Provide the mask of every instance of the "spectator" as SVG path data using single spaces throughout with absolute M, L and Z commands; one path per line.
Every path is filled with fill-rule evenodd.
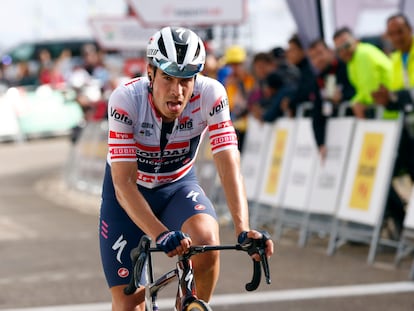
M 296 87 L 288 93 L 291 94 L 283 99 L 282 98 L 281 104 L 282 110 L 289 113 L 291 116 L 295 115 L 297 110 L 303 103 L 308 102 L 312 103 L 311 113 L 312 115 L 312 124 L 315 140 L 320 152 L 321 157 L 323 160 L 326 156 L 326 149 L 324 145 L 325 137 L 326 120 L 320 113 L 322 104 L 322 100 L 315 73 L 298 36 L 294 34 L 289 41 L 289 46 L 286 54 L 288 62 L 294 65 L 299 69 L 300 75 Z
M 310 44 L 307 52 L 312 65 L 316 71 L 317 75 L 318 86 L 321 90 L 321 94 L 323 99 L 332 103 L 337 107 L 341 102 L 350 100 L 355 94 L 355 90 L 349 81 L 346 64 L 336 56 L 334 51 L 328 47 L 323 39 L 317 39 Z M 333 109 L 334 112 L 337 109 Z
M 88 72 L 92 79 L 97 79 L 100 83 L 102 88 L 105 88 L 110 81 L 109 72 L 105 66 L 103 61 L 103 57 L 102 53 L 98 50 L 96 46 L 92 44 L 86 44 L 83 48 L 83 68 Z
M 335 32 L 333 37 L 336 50 L 340 58 L 346 63 L 350 82 L 354 86 L 356 94 L 351 99 L 352 110 L 355 117 L 359 118 L 363 118 L 367 116 L 367 107 L 372 107 L 373 101 L 372 92 L 382 85 L 388 88 L 390 87 L 392 78 L 391 74 L 392 72 L 391 63 L 386 54 L 372 44 L 360 42 L 354 37 L 351 30 L 347 27 L 343 27 Z
M 247 127 L 247 98 L 249 93 L 253 88 L 255 81 L 254 77 L 247 71 L 246 66 L 247 54 L 244 48 L 237 46 L 232 46 L 227 48 L 224 57 L 226 66 L 227 64 L 232 70 L 226 79 L 224 85 L 228 95 L 231 117 L 235 127 L 239 142 L 239 150 L 243 150 L 243 143 L 245 134 Z
M 288 96 L 287 91 L 288 89 L 285 85 L 284 78 L 280 72 L 274 71 L 268 75 L 263 83 L 263 96 L 260 100 L 258 104 L 256 104 L 254 109 L 252 109 L 252 114 L 259 120 L 265 122 L 272 122 L 283 115 L 283 112 L 281 108 L 281 103 L 284 98 Z
M 408 104 L 412 106 L 414 101 L 413 95 L 414 83 L 414 41 L 412 27 L 406 16 L 402 14 L 397 14 L 388 18 L 387 23 L 387 35 L 396 52 L 391 54 L 392 68 L 392 79 L 390 87 L 388 89 L 386 86 L 382 85 L 372 94 L 377 104 L 383 105 L 393 109 L 404 109 L 404 106 Z
M 266 79 L 269 74 L 275 70 L 275 61 L 273 57 L 270 53 L 260 52 L 254 55 L 252 63 L 252 71 L 255 78 L 255 84 L 253 88 L 250 92 L 248 96 L 248 110 L 253 111 L 260 106 L 260 102 L 264 97 L 264 88 L 266 84 Z
M 30 72 L 30 68 L 28 62 L 24 61 L 17 63 L 17 74 L 16 85 L 19 86 L 37 86 L 38 84 L 38 80 L 36 76 Z
M 392 81 L 392 65 L 390 59 L 378 48 L 368 43 L 359 42 L 354 37 L 350 29 L 345 27 L 336 31 L 334 35 L 334 41 L 336 49 L 341 59 L 346 62 L 350 80 L 354 86 L 357 94 L 351 99 L 352 107 L 355 117 L 360 118 L 371 117 L 366 109 L 374 104 L 372 93 L 382 85 L 387 88 L 390 88 Z M 387 228 L 387 219 L 389 218 L 393 221 L 395 230 L 394 229 L 391 238 L 398 239 L 403 226 L 403 221 L 405 216 L 404 205 L 391 183 L 388 195 L 383 221 Z M 384 117 L 389 117 L 389 115 L 384 115 Z
M 387 107 L 391 109 L 399 109 L 404 111 L 408 107 L 408 111 L 412 111 L 414 88 L 414 41 L 412 27 L 406 16 L 402 14 L 397 14 L 389 17 L 386 26 L 386 33 L 396 51 L 391 54 L 392 68 L 392 81 L 389 89 L 382 85 L 372 94 L 376 103 Z M 402 129 L 398 152 L 394 169 L 394 177 L 408 172 L 412 182 L 414 180 L 414 141 L 405 126 Z M 399 221 L 400 230 L 402 230 L 402 223 L 405 215 L 398 209 L 396 217 Z

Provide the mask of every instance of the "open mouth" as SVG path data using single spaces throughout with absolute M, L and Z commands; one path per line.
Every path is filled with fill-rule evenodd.
M 180 101 L 168 101 L 167 104 L 167 106 L 170 111 L 170 112 L 174 113 L 178 113 L 179 112 L 182 105 L 182 102 Z

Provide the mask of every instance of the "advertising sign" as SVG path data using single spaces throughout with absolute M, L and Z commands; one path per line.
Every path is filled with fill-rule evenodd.
M 317 167 L 308 207 L 309 212 L 322 214 L 333 215 L 338 207 L 340 195 L 342 194 L 342 187 L 345 176 L 351 144 L 355 122 L 355 118 L 333 118 L 328 120 L 326 133 L 327 133 L 325 145 L 327 149 L 327 155 L 323 162 L 319 158 L 316 163 Z
M 316 143 L 313 134 L 312 126 L 310 118 L 302 118 L 297 120 L 297 125 L 295 141 L 292 153 L 289 157 L 291 160 L 289 172 L 289 177 L 286 181 L 286 187 L 285 194 L 282 205 L 283 208 L 298 210 L 305 210 L 309 197 L 311 188 L 313 183 L 317 157 L 318 156 Z
M 395 160 L 399 138 L 399 121 L 364 120 L 359 120 L 357 123 L 346 177 L 341 201 L 337 216 L 338 218 L 368 225 L 374 226 L 380 221 L 383 211 L 389 190 L 391 175 Z
M 137 0 L 126 0 L 137 16 L 140 22 L 146 26 L 157 27 L 169 25 L 194 26 L 205 25 L 217 25 L 240 24 L 245 18 L 247 5 L 245 0 L 211 0 L 207 1 L 179 0 L 172 1 L 168 0 L 155 0 L 151 1 Z
M 145 50 L 149 39 L 158 29 L 154 28 L 144 28 L 135 17 L 131 17 L 94 17 L 89 20 L 95 37 L 99 44 L 103 49 L 114 50 Z
M 243 145 L 243 151 L 241 154 L 241 168 L 244 179 L 246 190 L 246 195 L 249 200 L 256 200 L 259 189 L 260 181 L 263 177 L 265 167 L 263 160 L 265 156 L 269 145 L 268 142 L 269 134 L 272 127 L 269 123 L 261 123 L 255 118 L 249 115 L 248 122 L 248 128 Z
M 259 203 L 268 204 L 272 206 L 277 206 L 281 204 L 285 188 L 286 180 L 288 176 L 290 165 L 291 153 L 295 136 L 295 128 L 296 122 L 294 119 L 282 118 L 275 122 L 272 126 L 271 132 L 267 141 L 269 146 L 264 162 L 264 173 L 262 177 L 259 196 Z

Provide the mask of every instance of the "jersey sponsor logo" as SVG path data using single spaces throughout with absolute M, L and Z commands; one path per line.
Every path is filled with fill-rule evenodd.
M 222 129 L 229 127 L 231 127 L 233 126 L 231 120 L 226 120 L 228 121 L 225 121 L 215 124 L 209 126 L 209 131 L 217 130 Z
M 135 155 L 136 153 L 136 148 L 126 147 L 112 147 L 109 149 L 109 153 L 112 155 Z
M 194 210 L 201 211 L 205 210 L 207 208 L 205 206 L 201 204 L 196 204 L 198 205 L 194 206 Z
M 148 49 L 147 50 L 147 56 L 153 56 L 157 55 L 157 54 L 159 50 L 158 49 L 154 49 L 150 48 Z
M 154 124 L 146 122 L 143 122 L 141 126 L 143 128 L 152 128 L 150 129 L 154 128 Z
M 111 109 L 110 116 L 116 120 L 117 121 L 124 123 L 128 125 L 132 125 L 132 121 L 129 116 L 127 112 L 121 109 L 117 108 L 112 108 L 111 106 Z
M 200 193 L 193 190 L 192 190 L 187 194 L 186 198 L 191 198 L 191 199 L 193 202 L 197 202 L 197 198 L 200 194 Z
M 129 275 L 129 270 L 126 268 L 122 267 L 118 269 L 117 273 L 119 277 L 124 278 L 128 277 Z
M 235 133 L 229 132 L 228 133 L 224 133 L 219 135 L 215 135 L 214 137 L 211 137 L 210 142 L 213 146 L 225 143 L 237 142 L 237 136 Z
M 178 125 L 177 126 L 178 129 L 182 131 L 188 130 L 192 130 L 193 128 L 193 119 L 190 119 L 188 116 L 181 118 Z
M 132 139 L 134 137 L 133 133 L 124 133 L 120 132 L 110 131 L 109 134 L 109 138 L 118 139 Z
M 219 113 L 225 110 L 229 105 L 227 97 L 222 99 L 221 100 L 218 104 L 214 105 L 212 109 L 209 113 L 210 116 L 214 116 L 214 115 Z
M 143 130 L 140 130 L 139 134 L 142 136 L 149 137 L 153 134 L 152 133 L 150 130 L 146 129 L 141 129 Z
M 121 259 L 122 253 L 124 249 L 127 244 L 127 242 L 124 238 L 122 234 L 114 244 L 113 243 L 112 249 L 115 251 L 117 251 L 117 255 L 116 257 L 118 262 L 122 264 L 122 260 Z

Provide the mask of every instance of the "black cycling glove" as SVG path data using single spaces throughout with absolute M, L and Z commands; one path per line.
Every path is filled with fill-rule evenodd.
M 180 246 L 180 242 L 184 239 L 189 237 L 189 235 L 184 233 L 181 231 L 165 231 L 158 236 L 156 240 L 156 246 L 160 249 L 164 251 L 166 253 L 168 253 L 176 249 L 176 247 Z

